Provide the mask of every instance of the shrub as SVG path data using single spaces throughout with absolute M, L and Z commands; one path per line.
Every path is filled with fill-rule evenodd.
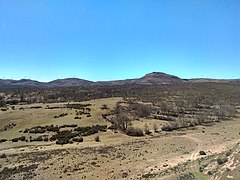
M 0 143 L 6 142 L 8 140 L 6 139 L 0 139 Z
M 18 138 L 14 138 L 10 141 L 14 142 L 18 142 L 19 139 Z
M 78 133 L 74 133 L 70 131 L 66 130 L 67 131 L 61 131 L 51 137 L 50 140 L 53 141 L 62 139 L 66 139 L 70 140 L 70 139 L 75 137 L 78 136 Z
M 81 137 L 79 138 L 73 138 L 72 141 L 75 142 L 83 142 L 83 138 Z
M 229 159 L 225 156 L 221 156 L 223 157 L 219 157 L 217 160 L 217 162 L 220 166 L 221 165 L 227 162 L 228 160 Z
M 43 137 L 41 136 L 40 136 L 36 138 L 31 140 L 32 141 L 43 141 Z
M 118 113 L 120 114 L 117 114 L 115 118 L 112 119 L 112 123 L 113 123 L 116 128 L 117 126 L 117 130 L 118 129 L 125 132 L 131 124 L 132 124 L 130 119 L 127 115 L 123 113 Z
M 153 124 L 153 129 L 156 134 L 158 131 L 158 127 L 156 123 Z
M 41 106 L 34 106 L 30 107 L 30 109 L 39 109 L 43 107 Z
M 40 133 L 45 133 L 47 131 L 57 132 L 59 131 L 59 127 L 57 126 L 51 125 L 49 126 L 36 126 L 29 129 L 27 128 L 22 132 L 25 133 L 37 133 L 35 134 Z M 72 126 L 71 124 L 70 126 Z
M 72 124 L 68 125 L 63 125 L 58 128 L 64 128 L 69 127 L 73 128 L 77 127 L 77 124 Z
M 29 133 L 45 133 L 46 131 L 46 129 L 40 127 L 38 128 L 34 128 L 29 130 Z
M 59 127 L 58 126 L 50 125 L 51 126 L 46 126 L 46 130 L 49 131 L 55 132 L 59 132 Z
M 20 141 L 25 141 L 26 139 L 26 137 L 24 136 L 22 136 L 18 138 Z
M 63 117 L 68 115 L 68 113 L 63 113 L 57 116 L 54 116 L 54 118 L 58 118 Z
M 152 110 L 151 106 L 149 105 L 142 104 L 136 103 L 132 104 L 130 106 L 135 112 L 136 116 L 141 117 L 147 117 L 151 114 Z
M 199 167 L 199 172 L 203 173 L 202 172 L 204 171 L 204 167 L 202 166 Z
M 5 153 L 4 153 L 0 155 L 0 158 L 6 158 L 7 157 Z
M 90 112 L 91 110 L 91 108 L 86 108 L 86 111 Z
M 126 130 L 126 134 L 130 136 L 144 136 L 143 131 L 139 128 L 130 127 Z
M 173 125 L 171 124 L 167 124 L 165 125 L 161 128 L 163 132 L 164 131 L 173 131 L 174 129 Z
M 147 124 L 144 125 L 144 130 L 145 134 L 149 135 L 150 133 L 151 135 L 151 132 Z
M 202 155 L 207 155 L 205 151 L 200 151 L 199 154 Z
M 63 145 L 63 144 L 67 144 L 71 141 L 68 139 L 60 139 L 56 141 L 56 144 Z
M 30 130 L 26 128 L 23 132 L 24 133 L 28 133 L 29 131 Z
M 100 142 L 100 137 L 98 136 L 95 137 L 95 142 Z
M 103 104 L 101 107 L 102 110 L 106 110 L 109 109 L 106 104 Z
M 117 127 L 116 126 L 112 124 L 112 125 L 109 126 L 108 129 L 113 130 L 117 130 Z
M 93 105 L 91 104 L 84 104 L 76 103 L 74 104 L 65 104 L 66 107 L 72 109 L 85 109 L 83 108 Z
M 211 171 L 209 171 L 207 172 L 209 176 L 213 175 L 213 172 Z
M 180 175 L 179 180 L 194 180 L 197 178 L 193 175 L 195 174 L 190 173 L 187 173 Z
M 225 154 L 227 157 L 231 155 L 232 154 L 232 150 L 230 150 L 232 149 L 228 150 Z
M 107 130 L 107 126 L 104 126 L 97 125 L 90 127 L 91 126 L 81 127 L 75 128 L 74 131 L 78 131 L 80 135 L 85 136 L 87 136 L 95 134 L 99 132 L 100 131 L 105 132 Z
M 75 119 L 80 119 L 82 118 L 77 116 L 75 117 L 73 118 Z

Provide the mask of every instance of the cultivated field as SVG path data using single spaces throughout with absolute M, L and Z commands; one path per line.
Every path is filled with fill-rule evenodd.
M 121 98 L 106 98 L 82 102 L 35 104 L 8 106 L 7 110 L 3 108 L 0 112 L 0 128 L 1 126 L 0 138 L 6 142 L 0 142 L 0 179 L 118 179 L 184 179 L 188 178 L 203 179 L 239 179 L 239 173 L 240 155 L 239 151 L 240 133 L 240 116 L 237 112 L 234 118 L 228 120 L 180 128 L 172 131 L 162 131 L 161 128 L 170 122 L 154 118 L 154 114 L 147 117 L 134 117 L 131 122 L 131 126 L 144 130 L 144 136 L 128 136 L 120 130 L 109 128 L 112 125 L 111 120 L 118 103 L 123 109 L 128 107 L 129 103 Z M 63 139 L 60 132 L 67 132 L 66 136 L 71 135 L 69 139 Z M 60 135 L 55 139 L 51 138 L 56 134 Z M 151 132 L 146 134 L 146 127 Z M 82 127 L 89 127 L 87 130 Z M 56 131 L 53 129 L 57 127 Z

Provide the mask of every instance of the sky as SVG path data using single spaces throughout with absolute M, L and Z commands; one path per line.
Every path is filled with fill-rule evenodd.
M 55 79 L 73 77 L 95 81 L 102 80 L 112 80 L 141 77 L 150 72 L 163 72 L 185 78 L 240 78 L 240 0 L 234 0 L 118 0 L 40 0 L 36 1 L 30 0 L 0 0 L 0 79 L 17 79 L 28 78 L 47 82 Z

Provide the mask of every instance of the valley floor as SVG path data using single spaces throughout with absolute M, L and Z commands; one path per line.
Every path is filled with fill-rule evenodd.
M 57 145 L 53 142 L 21 142 L 13 143 L 9 141 L 0 144 L 0 154 L 4 154 L 7 156 L 0 159 L 0 179 L 39 179 L 43 180 L 66 179 L 139 179 L 176 179 L 185 173 L 192 173 L 198 179 L 221 179 L 238 177 L 240 156 L 238 147 L 234 148 L 240 141 L 240 118 L 238 115 L 234 120 L 219 122 L 210 126 L 200 126 L 166 133 L 161 131 L 140 137 L 132 137 L 125 135 L 120 132 L 116 133 L 111 130 L 86 137 L 83 142 L 64 145 Z M 20 110 L 15 110 L 1 113 L 0 121 L 2 126 L 10 121 L 16 123 L 16 126 L 9 130 L 0 132 L 0 139 L 5 138 L 10 139 L 16 137 L 20 130 L 40 124 L 72 124 L 77 123 L 78 125 L 105 124 L 109 124 L 101 119 L 101 112 L 98 108 L 105 103 L 111 109 L 120 98 L 112 98 L 108 99 L 90 101 L 92 110 L 92 117 L 79 120 L 74 120 L 74 110 L 66 110 L 69 115 L 60 119 L 48 118 L 60 113 L 64 110 L 27 109 L 27 107 L 24 112 Z M 218 156 L 230 149 L 234 149 L 229 157 L 229 171 L 226 170 L 227 167 L 221 166 L 223 173 L 216 172 L 212 174 L 207 171 L 199 172 L 199 166 L 204 162 L 207 169 L 212 169 L 214 161 Z M 165 121 L 146 119 L 141 119 L 137 122 L 139 126 L 146 121 L 150 126 L 153 121 L 162 125 Z M 97 134 L 100 138 L 100 142 L 95 142 L 94 139 Z M 198 153 L 203 150 L 207 155 L 203 156 Z M 46 104 L 41 106 L 47 106 Z

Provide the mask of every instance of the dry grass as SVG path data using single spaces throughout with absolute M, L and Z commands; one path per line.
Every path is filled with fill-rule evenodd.
M 232 147 L 239 141 L 240 118 L 236 117 L 234 120 L 221 122 L 211 126 L 198 126 L 193 129 L 189 128 L 171 132 L 161 132 L 155 133 L 153 130 L 153 123 L 157 124 L 160 129 L 166 122 L 160 120 L 148 119 L 142 118 L 133 122 L 134 127 L 143 128 L 146 123 L 153 134 L 142 137 L 130 137 L 120 133 L 115 133 L 109 129 L 107 132 L 100 132 L 95 135 L 84 137 L 84 142 L 64 145 L 63 146 L 57 145 L 53 142 L 17 142 L 19 143 L 5 142 L 0 144 L 0 154 L 6 153 L 7 158 L 0 158 L 0 178 L 22 179 L 27 177 L 35 179 L 132 179 L 138 179 L 145 174 L 153 174 L 152 178 L 159 179 L 176 178 L 175 172 L 168 169 L 170 169 L 184 163 L 198 159 L 200 150 L 207 152 L 207 155 L 213 155 L 219 153 Z M 38 125 L 51 125 L 76 124 L 79 126 L 89 126 L 98 124 L 103 125 L 110 125 L 110 123 L 104 120 L 101 115 L 110 111 L 115 107 L 116 102 L 121 101 L 121 98 L 110 98 L 106 99 L 101 99 L 85 102 L 83 103 L 91 103 L 91 117 L 87 117 L 83 114 L 81 119 L 74 119 L 75 115 L 75 109 L 44 109 L 48 106 L 60 106 L 64 103 L 51 104 L 17 105 L 16 110 L 0 111 L 0 127 L 11 123 L 16 123 L 16 126 L 12 129 L 0 132 L 0 138 L 5 138 L 9 140 L 16 137 L 19 137 L 24 134 L 18 131 Z M 198 171 L 196 165 L 182 165 L 182 167 L 188 167 L 188 171 Z M 53 117 L 62 113 L 68 113 L 67 116 L 60 118 Z M 44 107 L 40 109 L 29 109 L 29 107 L 38 105 Z M 19 168 L 28 172 L 21 174 L 16 170 Z M 106 104 L 109 109 L 101 110 L 102 104 Z M 14 173 L 7 175 L 7 170 L 15 169 Z M 95 142 L 94 138 L 99 135 L 101 142 Z M 26 110 L 18 110 L 21 106 Z M 165 169 L 172 173 L 165 173 Z M 181 173 L 179 169 L 177 175 Z M 32 169 L 32 171 L 27 171 L 28 169 Z M 29 136 L 28 133 L 23 135 Z

